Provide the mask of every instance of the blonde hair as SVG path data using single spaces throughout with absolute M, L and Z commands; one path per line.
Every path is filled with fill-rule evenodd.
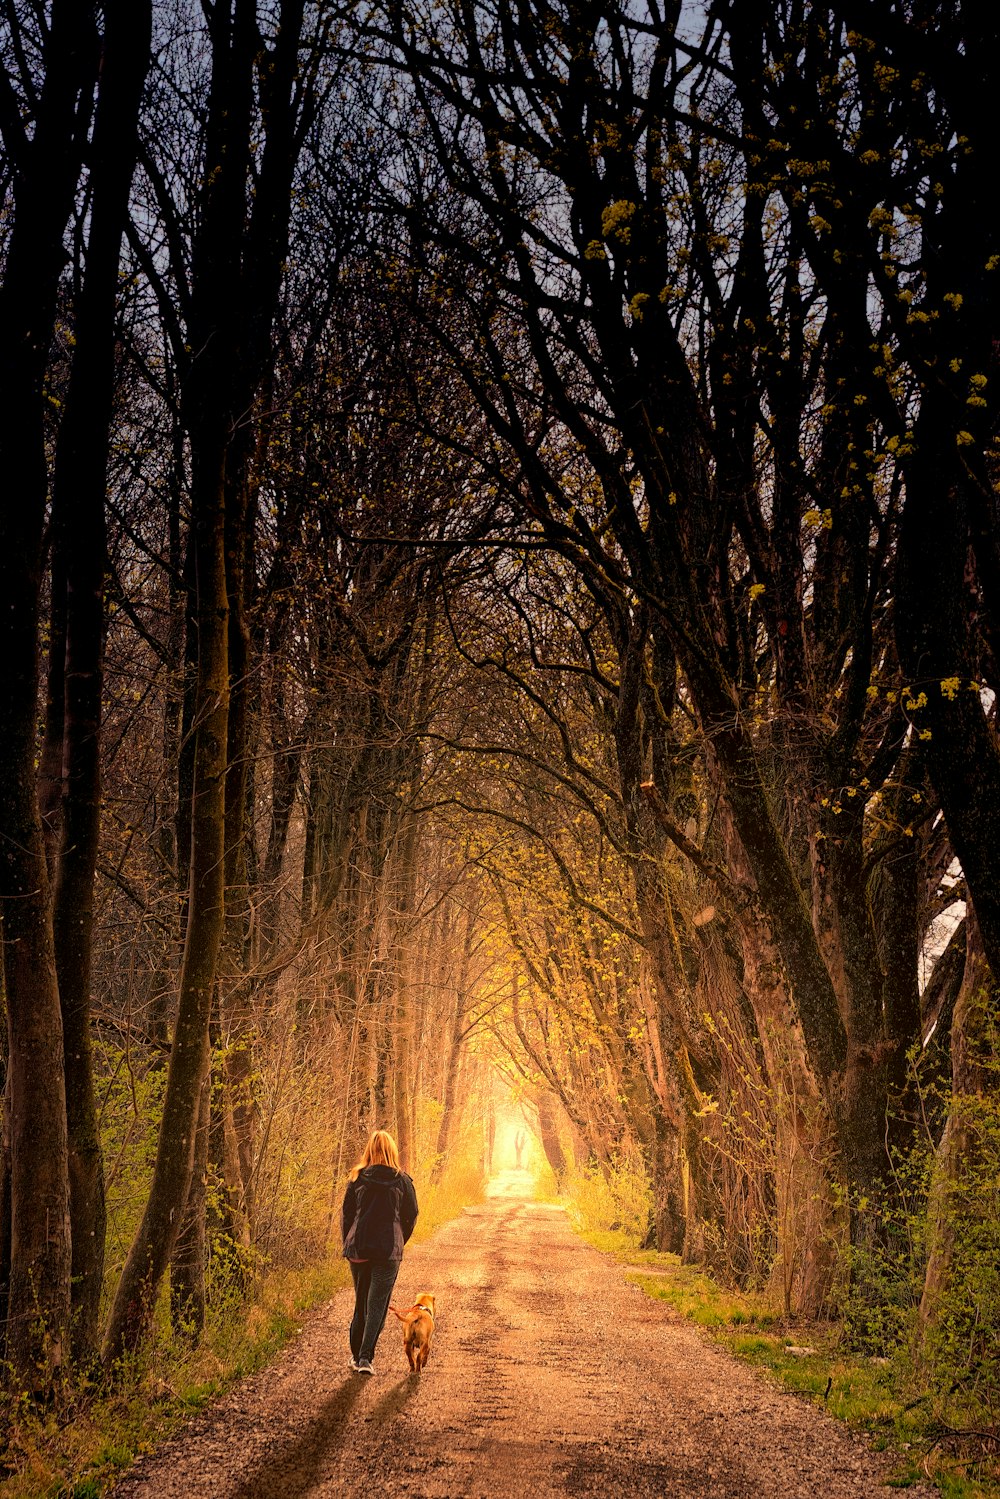
M 400 1170 L 400 1163 L 398 1149 L 395 1139 L 387 1130 L 376 1130 L 369 1138 L 361 1158 L 350 1172 L 350 1180 L 354 1181 L 361 1170 L 370 1165 L 381 1165 Z

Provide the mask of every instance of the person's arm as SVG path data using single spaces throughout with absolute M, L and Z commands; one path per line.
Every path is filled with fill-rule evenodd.
M 404 1243 L 409 1239 L 413 1231 L 418 1215 L 418 1209 L 416 1195 L 413 1181 L 403 1172 L 402 1177 L 403 1190 L 400 1211 L 400 1219 Z
M 346 1241 L 348 1233 L 354 1219 L 356 1207 L 356 1183 L 350 1180 L 345 1195 L 342 1208 L 342 1243 Z

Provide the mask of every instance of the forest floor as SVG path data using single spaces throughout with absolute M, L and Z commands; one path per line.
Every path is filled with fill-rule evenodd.
M 408 1248 L 393 1300 L 404 1307 L 424 1290 L 437 1296 L 437 1323 L 430 1361 L 422 1377 L 408 1373 L 396 1321 L 390 1317 L 377 1351 L 374 1378 L 349 1371 L 347 1333 L 353 1296 L 343 1291 L 311 1318 L 299 1337 L 269 1368 L 249 1377 L 120 1478 L 115 1499 L 291 1499 L 371 1493 L 425 1499 L 558 1495 L 668 1496 L 678 1499 L 854 1499 L 885 1493 L 893 1461 L 814 1406 L 740 1364 L 669 1308 L 627 1282 L 624 1268 L 581 1241 L 559 1206 L 532 1201 L 529 1175 L 510 1171 L 495 1180 L 485 1203 L 469 1208 L 425 1243 Z M 918 1483 L 908 1492 L 923 1499 L 937 1491 Z

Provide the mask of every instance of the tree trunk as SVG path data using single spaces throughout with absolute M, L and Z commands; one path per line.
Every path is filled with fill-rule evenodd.
M 475 913 L 471 904 L 467 909 L 455 998 L 452 1026 L 446 1045 L 442 1097 L 442 1113 L 439 1126 L 436 1156 L 431 1178 L 438 1180 L 447 1168 L 453 1133 L 458 1111 L 458 1077 L 461 1058 L 469 973 L 475 926 Z
M 837 1163 L 837 1142 L 820 1081 L 813 1068 L 779 948 L 760 914 L 750 910 L 738 920 L 737 933 L 743 965 L 742 986 L 754 1017 L 770 1096 L 774 1135 L 773 1151 L 776 1251 L 770 1285 L 786 1314 L 815 1317 L 829 1304 L 836 1267 L 837 1242 L 846 1230 L 837 1222 L 833 1176 Z M 720 824 L 727 869 L 744 884 L 751 878 L 743 848 L 725 806 L 720 808 Z
M 66 630 L 66 549 L 54 503 L 51 552 L 48 663 L 44 725 L 38 768 L 38 796 L 50 876 L 54 876 L 61 839 L 61 821 L 63 790 Z
M 224 850 L 228 683 L 227 620 L 224 543 L 224 493 L 225 427 L 219 426 L 214 445 L 203 439 L 196 446 L 192 503 L 197 591 L 198 663 L 188 918 L 180 980 L 180 994 L 155 1165 L 148 1203 L 117 1288 L 105 1342 L 104 1359 L 110 1363 L 138 1345 L 148 1333 L 159 1287 L 174 1248 L 190 1186 L 201 1097 L 209 1062 L 208 1029 L 224 922 Z
M 66 580 L 61 832 L 53 898 L 53 935 L 63 1026 L 69 1155 L 72 1250 L 73 1353 L 84 1360 L 97 1353 L 99 1303 L 103 1281 L 106 1217 L 102 1155 L 97 1121 L 90 1039 L 90 1006 L 94 881 L 98 851 L 101 794 L 100 735 L 103 685 L 104 589 L 106 566 L 105 496 L 114 371 L 115 307 L 121 244 L 136 153 L 138 111 L 150 54 L 151 6 L 148 0 L 121 0 L 105 7 L 106 30 L 90 169 L 92 195 L 85 275 L 78 306 L 72 370 L 56 456 L 53 511 L 57 551 L 52 586 Z
M 922 1039 L 921 1030 L 919 971 L 919 884 L 921 869 L 919 840 L 912 837 L 903 851 L 879 862 L 868 882 L 868 898 L 875 922 L 883 980 L 886 1038 L 890 1055 L 889 1072 L 892 1090 L 898 1097 L 906 1084 L 908 1051 Z
M 960 472 L 961 464 L 948 414 L 935 415 L 932 391 L 925 393 L 916 430 L 919 455 L 907 477 L 907 498 L 902 521 L 896 620 L 901 659 L 914 684 L 914 694 L 924 693 L 927 705 L 918 712 L 921 730 L 930 734 L 924 744 L 928 766 L 976 911 L 985 956 L 994 974 L 1000 974 L 1000 748 L 980 697 L 974 654 L 969 638 L 969 617 L 973 606 L 966 590 L 969 541 L 968 505 Z
M 448 1167 L 453 1133 L 457 1110 L 457 1091 L 459 1064 L 462 1050 L 461 1037 L 463 1018 L 463 997 L 460 992 L 456 998 L 456 1010 L 451 1033 L 447 1045 L 442 1101 L 442 1110 L 437 1137 L 435 1162 L 432 1171 L 432 1179 L 438 1181 Z
M 683 1254 L 687 1225 L 685 1200 L 683 1159 L 680 1132 L 667 1117 L 661 1107 L 654 1112 L 654 1142 L 652 1166 L 653 1204 L 653 1223 L 655 1246 L 659 1251 Z
M 0 695 L 4 705 L 4 731 L 0 738 L 0 901 L 7 1010 L 11 1162 L 11 1268 L 8 1313 L 8 1355 L 16 1379 L 38 1394 L 47 1392 L 68 1351 L 71 1252 L 63 1041 L 49 905 L 49 883 L 35 772 L 40 586 L 47 487 L 43 387 L 64 253 L 63 236 L 79 174 L 93 87 L 96 40 L 92 7 L 69 0 L 54 0 L 43 45 L 44 75 L 30 143 L 19 122 L 3 120 L 4 144 L 21 169 L 14 176 L 15 205 L 0 294 L 0 475 L 7 491 L 0 506 Z
M 561 1189 L 567 1173 L 567 1162 L 558 1130 L 556 1106 L 552 1094 L 544 1087 L 537 1090 L 535 1100 L 539 1124 L 539 1135 L 546 1158 L 555 1178 L 557 1190 Z
M 8 1308 L 10 1287 L 11 1251 L 11 1171 L 9 1090 L 7 1084 L 6 1058 L 4 1057 L 4 1084 L 0 1108 L 0 1191 L 0 1330 L 0 1359 L 6 1354 Z
M 254 1067 L 253 1054 L 249 1039 L 243 1039 L 226 1046 L 220 1106 L 228 1108 L 231 1122 L 232 1152 L 227 1148 L 221 1159 L 224 1166 L 227 1190 L 237 1189 L 237 1204 L 241 1240 L 248 1245 L 254 1241 L 257 1221 L 256 1188 L 256 1134 L 257 1104 L 254 1094 Z M 232 1171 L 229 1159 L 231 1153 L 234 1157 Z
M 494 1162 L 496 1138 L 496 1111 L 494 1097 L 491 1093 L 488 1101 L 484 1132 L 484 1173 L 487 1178 L 492 1177 L 494 1170 Z M 574 1146 L 579 1133 L 574 1130 Z
M 406 1169 L 411 1169 L 414 1157 L 415 1131 L 415 1082 L 414 1069 L 415 1003 L 413 935 L 412 926 L 415 902 L 418 825 L 415 816 L 407 815 L 397 841 L 395 883 L 398 894 L 392 918 L 394 922 L 393 961 L 396 996 L 395 1045 L 393 1064 L 394 1111 L 400 1156 Z
M 196 1343 L 204 1328 L 206 1309 L 206 1274 L 207 1250 L 206 1214 L 209 1150 L 209 1122 L 211 1087 L 211 1073 L 206 1073 L 199 1102 L 192 1173 L 182 1220 L 170 1264 L 170 1298 L 171 1320 L 175 1333 Z
M 218 1250 L 225 1259 L 225 1272 L 231 1285 L 244 1292 L 247 1286 L 246 1261 L 237 1251 L 241 1247 L 247 1250 L 251 1243 L 250 1228 L 244 1210 L 244 1186 L 235 1130 L 228 1078 L 224 1061 L 221 1079 L 211 1079 L 207 1155 L 207 1178 L 213 1188 L 206 1214 L 206 1224 L 209 1242 L 209 1260 Z
M 239 430 L 227 453 L 226 548 L 227 597 L 230 611 L 228 641 L 230 696 L 228 727 L 225 828 L 225 861 L 226 913 L 222 995 L 222 1018 L 225 1031 L 225 1057 L 221 1087 L 227 1094 L 236 1138 L 243 1216 L 251 1235 L 254 1216 L 254 1170 L 256 1113 L 252 1082 L 254 1067 L 255 1027 L 252 1004 L 253 986 L 247 975 L 252 962 L 249 847 L 255 833 L 250 814 L 252 724 L 255 716 L 251 675 L 251 644 L 247 596 L 254 577 L 251 454 L 251 428 Z M 242 399 L 252 407 L 255 391 L 248 387 Z
M 0 751 L 0 819 L 4 828 L 4 855 L 0 860 L 0 887 L 2 891 L 5 982 L 8 1015 L 11 1172 L 11 1272 L 8 1311 L 8 1354 L 17 1376 L 34 1393 L 44 1393 L 68 1354 L 71 1257 L 68 1154 L 62 1032 L 49 911 L 44 845 L 36 805 L 33 767 L 34 713 L 25 702 L 16 718 L 11 711 L 10 671 L 0 675 L 7 708 L 4 751 Z M 20 750 L 20 775 L 10 762 Z
M 777 1250 L 770 1282 L 786 1315 L 817 1317 L 828 1306 L 836 1268 L 837 1226 L 832 1173 L 836 1163 L 836 1142 L 818 1083 L 810 1066 L 801 1029 L 778 956 L 759 922 L 741 922 L 745 990 L 754 1010 L 771 1093 L 771 1109 L 774 1127 L 774 1191 Z

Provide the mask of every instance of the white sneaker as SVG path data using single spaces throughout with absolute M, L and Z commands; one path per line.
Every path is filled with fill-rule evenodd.
M 357 1372 L 369 1375 L 373 1375 L 375 1371 L 372 1362 L 368 1360 L 363 1359 L 358 1361 L 356 1366 Z
M 359 1367 L 358 1363 L 354 1356 L 352 1355 L 349 1361 L 349 1367 L 352 1371 L 357 1372 Z

